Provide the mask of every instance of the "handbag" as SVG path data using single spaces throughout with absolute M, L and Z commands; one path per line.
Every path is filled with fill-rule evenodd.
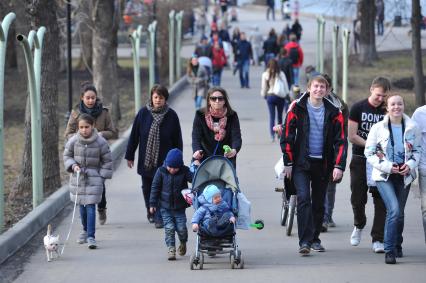
M 289 94 L 289 90 L 288 87 L 287 82 L 282 80 L 281 78 L 281 74 L 280 76 L 276 76 L 274 84 L 271 92 L 275 95 L 282 98 L 286 98 Z

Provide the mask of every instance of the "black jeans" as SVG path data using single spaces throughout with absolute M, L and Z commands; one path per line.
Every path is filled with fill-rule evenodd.
M 149 205 L 150 197 L 151 190 L 153 179 L 154 178 L 142 176 L 142 190 L 144 198 L 145 204 L 147 210 L 147 214 L 149 214 L 149 210 L 150 204 Z M 160 210 L 157 203 L 156 211 L 154 215 L 154 219 L 155 223 L 163 223 L 163 222 Z
M 103 185 L 103 189 L 101 202 L 99 203 L 98 204 L 98 210 L 101 210 L 106 209 L 107 202 L 106 199 L 106 188 L 104 183 Z
M 322 226 L 324 214 L 324 203 L 328 182 L 328 177 L 323 172 L 323 161 L 319 159 L 310 159 L 310 170 L 305 170 L 299 167 L 294 167 L 293 179 L 297 192 L 297 220 L 298 224 L 299 246 L 306 244 L 310 245 L 314 242 L 321 242 L 319 238 Z
M 365 212 L 365 208 L 368 198 L 368 190 L 366 172 L 366 158 L 359 156 L 353 155 L 350 165 L 351 197 L 351 202 L 354 215 L 354 224 L 357 228 L 362 229 L 365 227 L 367 220 Z M 370 190 L 373 198 L 374 210 L 373 224 L 371 231 L 372 242 L 377 242 L 375 241 L 383 242 L 384 236 L 384 228 L 386 216 L 386 208 L 380 195 L 374 186 Z

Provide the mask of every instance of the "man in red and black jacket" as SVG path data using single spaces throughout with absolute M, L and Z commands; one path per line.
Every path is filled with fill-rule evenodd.
M 297 216 L 299 240 L 299 252 L 303 255 L 309 254 L 310 250 L 321 252 L 325 251 L 319 238 L 322 226 L 324 211 L 324 202 L 327 186 L 331 176 L 334 182 L 340 180 L 345 169 L 347 153 L 347 139 L 344 127 L 344 118 L 340 110 L 326 98 L 328 83 L 324 77 L 316 76 L 308 82 L 308 92 L 304 93 L 300 98 L 292 103 L 286 117 L 280 142 L 285 166 L 284 175 L 292 180 L 297 190 Z

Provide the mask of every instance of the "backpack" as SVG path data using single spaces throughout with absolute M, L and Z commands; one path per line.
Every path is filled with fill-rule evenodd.
M 289 55 L 290 60 L 291 58 L 292 64 L 297 64 L 297 63 L 299 60 L 299 54 L 298 47 L 293 47 L 289 49 Z

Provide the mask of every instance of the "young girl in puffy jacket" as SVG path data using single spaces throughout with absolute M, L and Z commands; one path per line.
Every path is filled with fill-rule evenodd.
M 82 244 L 87 242 L 90 249 L 95 249 L 97 246 L 95 239 L 96 213 L 96 204 L 101 201 L 105 178 L 109 180 L 112 176 L 112 158 L 110 149 L 107 142 L 98 132 L 94 127 L 95 122 L 93 117 L 87 114 L 80 114 L 78 121 L 78 130 L 77 134 L 71 137 L 65 146 L 63 156 L 65 169 L 71 173 L 69 185 L 71 199 L 74 203 L 77 197 L 77 202 L 80 206 L 80 215 L 83 228 L 77 241 L 78 243 Z

